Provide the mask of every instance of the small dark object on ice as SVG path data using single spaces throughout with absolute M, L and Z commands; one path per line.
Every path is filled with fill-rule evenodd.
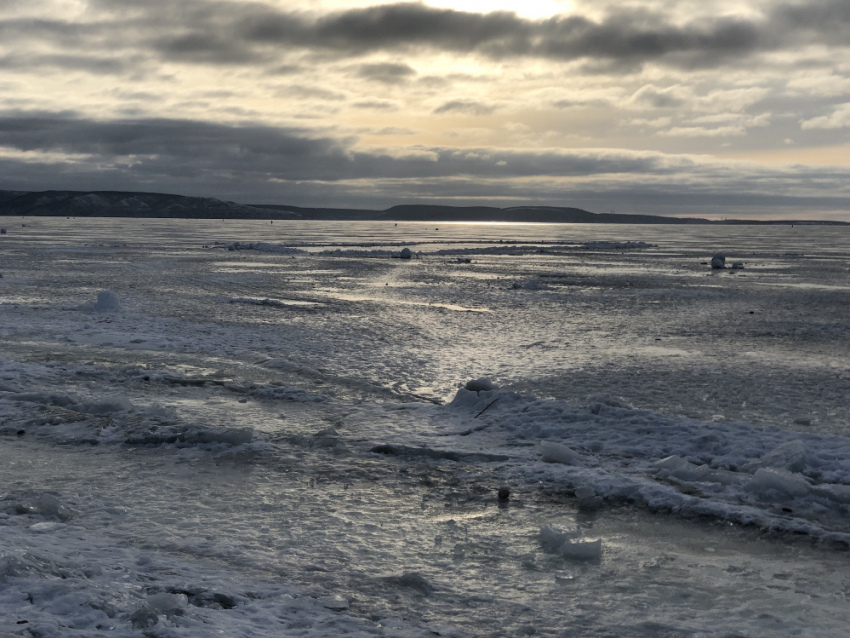
M 717 253 L 712 257 L 711 261 L 711 265 L 712 269 L 725 269 L 725 261 L 726 259 L 724 253 Z
M 19 429 L 16 433 L 18 437 L 24 436 L 26 433 L 27 432 L 23 429 Z
M 409 248 L 405 247 L 406 248 L 403 248 L 400 254 L 400 258 L 403 259 L 411 259 L 412 257 L 412 252 Z
M 500 501 L 507 501 L 510 497 L 511 492 L 509 488 L 505 486 L 499 488 L 498 493 L 498 497 Z

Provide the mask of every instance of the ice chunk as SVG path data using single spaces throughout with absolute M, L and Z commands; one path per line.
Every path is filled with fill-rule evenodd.
M 549 288 L 545 285 L 540 283 L 536 280 L 531 279 L 525 282 L 521 282 L 517 281 L 512 284 L 512 289 L 537 290 L 546 290 Z
M 254 430 L 250 427 L 242 428 L 230 428 L 217 430 L 211 429 L 201 431 L 197 433 L 197 441 L 201 443 L 223 443 L 235 446 L 252 442 L 254 437 Z
M 87 402 L 79 406 L 78 410 L 90 414 L 108 414 L 127 411 L 131 411 L 136 408 L 127 398 L 119 395 L 109 397 Z
M 542 461 L 549 463 L 559 463 L 567 465 L 581 465 L 581 456 L 570 448 L 564 445 L 555 442 L 543 441 L 540 446 L 543 454 Z
M 44 493 L 38 496 L 32 503 L 31 507 L 35 513 L 45 517 L 56 518 L 62 521 L 70 520 L 72 516 L 71 510 L 67 507 L 55 496 L 51 494 Z
M 794 497 L 805 497 L 811 490 L 811 486 L 802 476 L 793 474 L 784 470 L 769 468 L 759 468 L 744 488 L 762 497 L 769 497 L 772 493 Z
M 566 542 L 581 538 L 581 533 L 580 529 L 560 530 L 548 525 L 540 528 L 539 535 L 539 540 L 542 547 L 547 551 L 553 552 Z
M 747 472 L 753 473 L 760 468 L 773 468 L 786 470 L 790 472 L 801 472 L 806 466 L 806 461 L 807 451 L 801 440 L 796 440 L 785 443 L 758 459 L 752 461 L 744 465 L 742 469 Z
M 744 266 L 743 262 L 733 262 L 731 268 L 737 270 L 744 269 Z
M 820 496 L 824 496 L 838 503 L 850 504 L 850 485 L 836 484 L 822 484 L 812 488 L 814 492 Z
M 725 261 L 726 259 L 724 253 L 716 253 L 711 260 L 711 267 L 714 269 L 725 269 Z
M 115 311 L 120 310 L 120 301 L 118 297 L 114 292 L 107 290 L 98 293 L 96 303 L 94 309 L 99 312 Z
M 468 381 L 465 386 L 465 389 L 474 392 L 489 391 L 493 390 L 495 386 L 489 378 L 485 377 L 482 377 L 477 379 Z
M 143 605 L 128 618 L 135 629 L 147 629 L 155 626 L 158 622 L 159 618 L 156 610 L 155 610 L 147 604 Z
M 597 494 L 593 488 L 586 486 L 581 486 L 575 490 L 575 494 L 577 499 L 582 500 L 593 498 Z
M 184 594 L 158 593 L 147 597 L 147 604 L 153 609 L 159 612 L 164 613 L 174 612 L 185 608 L 188 604 L 188 597 Z
M 426 595 L 432 593 L 434 589 L 433 585 L 418 572 L 404 572 L 400 577 L 389 577 L 384 579 L 389 583 L 402 587 L 414 589 Z
M 563 556 L 568 558 L 588 560 L 595 560 L 601 558 L 602 549 L 601 538 L 594 541 L 581 540 L 564 542 L 556 551 Z
M 654 468 L 661 470 L 666 470 L 670 472 L 683 469 L 688 469 L 696 467 L 685 459 L 677 455 L 672 455 L 663 459 L 656 461 L 651 464 Z
M 319 604 L 328 609 L 335 611 L 345 610 L 349 608 L 349 602 L 343 597 L 339 595 L 332 595 L 330 596 L 326 596 L 318 599 Z
M 589 395 L 586 399 L 587 404 L 599 404 L 610 407 L 624 409 L 632 409 L 632 406 L 621 399 L 617 397 L 615 397 L 608 393 L 598 393 Z M 595 413 L 599 413 L 598 409 Z
M 539 540 L 542 547 L 549 552 L 559 554 L 568 558 L 591 560 L 601 558 L 601 539 L 590 541 L 581 538 L 581 531 L 577 529 L 561 531 L 549 526 L 545 526 L 540 529 Z

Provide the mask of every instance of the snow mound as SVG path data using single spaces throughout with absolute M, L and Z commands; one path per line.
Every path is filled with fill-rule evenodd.
M 566 465 L 580 465 L 582 464 L 580 455 L 568 447 L 559 443 L 547 441 L 543 441 L 540 445 L 542 453 L 542 461 L 549 463 L 560 463 Z

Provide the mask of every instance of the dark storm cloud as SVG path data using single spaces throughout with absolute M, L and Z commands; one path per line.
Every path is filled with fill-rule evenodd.
M 241 174 L 252 179 L 311 180 L 343 181 L 352 179 L 477 177 L 485 179 L 540 177 L 583 177 L 611 175 L 655 176 L 694 175 L 724 180 L 735 176 L 740 167 L 727 170 L 722 163 L 699 162 L 691 157 L 623 151 L 577 151 L 489 149 L 461 149 L 441 147 L 411 147 L 402 151 L 357 149 L 355 138 L 334 138 L 302 129 L 254 125 L 235 126 L 177 119 L 133 119 L 101 121 L 81 118 L 73 113 L 11 113 L 0 114 L 0 147 L 32 152 L 57 152 L 79 157 L 71 160 L 85 164 L 89 155 L 93 162 L 124 166 L 127 173 L 149 171 L 164 174 L 190 169 L 213 185 L 216 174 Z M 752 168 L 752 175 L 793 181 L 797 176 L 765 169 L 760 173 Z M 827 172 L 824 168 L 817 173 L 825 179 L 844 180 L 846 171 Z M 797 171 L 805 177 L 806 168 Z
M 375 64 L 364 64 L 359 67 L 357 74 L 363 78 L 387 84 L 400 84 L 416 74 L 415 70 L 407 64 L 387 63 L 377 63 Z
M 208 172 L 211 183 L 216 172 L 238 172 L 290 180 L 330 180 L 427 177 L 450 177 L 458 175 L 474 175 L 484 177 L 553 176 L 622 173 L 667 172 L 673 168 L 655 156 L 639 156 L 627 153 L 609 153 L 593 156 L 553 152 L 498 151 L 470 152 L 448 148 L 414 148 L 402 155 L 351 150 L 355 140 L 313 136 L 309 131 L 261 126 L 231 126 L 186 120 L 152 119 L 99 121 L 80 118 L 71 113 L 23 114 L 0 115 L 0 146 L 25 151 L 54 152 L 93 157 L 95 162 L 126 163 L 128 172 L 150 170 L 165 173 L 191 166 L 201 173 Z
M 280 65 L 279 56 L 296 50 L 347 56 L 429 50 L 476 54 L 498 59 L 526 56 L 565 61 L 584 59 L 600 62 L 599 72 L 631 73 L 649 60 L 687 67 L 711 66 L 737 60 L 750 54 L 810 44 L 846 47 L 850 41 L 850 4 L 845 0 L 829 0 L 813 4 L 784 4 L 770 7 L 762 19 L 719 17 L 673 25 L 661 12 L 621 10 L 598 20 L 572 15 L 532 21 L 509 12 L 475 13 L 429 7 L 418 3 L 389 4 L 316 15 L 279 11 L 264 4 L 192 0 L 177 2 L 126 0 L 91 0 L 98 21 L 87 23 L 40 20 L 0 20 L 0 41 L 8 43 L 48 42 L 70 51 L 135 49 L 174 62 L 229 65 L 238 64 Z M 402 65 L 377 65 L 363 72 L 385 80 L 410 75 Z

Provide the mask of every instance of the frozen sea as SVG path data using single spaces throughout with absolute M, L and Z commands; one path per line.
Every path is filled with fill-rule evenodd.
M 33 637 L 396 636 L 711 637 L 850 636 L 850 228 L 813 226 L 649 226 L 0 218 L 0 420 L 0 635 Z M 712 270 L 708 263 L 717 251 L 744 268 Z

